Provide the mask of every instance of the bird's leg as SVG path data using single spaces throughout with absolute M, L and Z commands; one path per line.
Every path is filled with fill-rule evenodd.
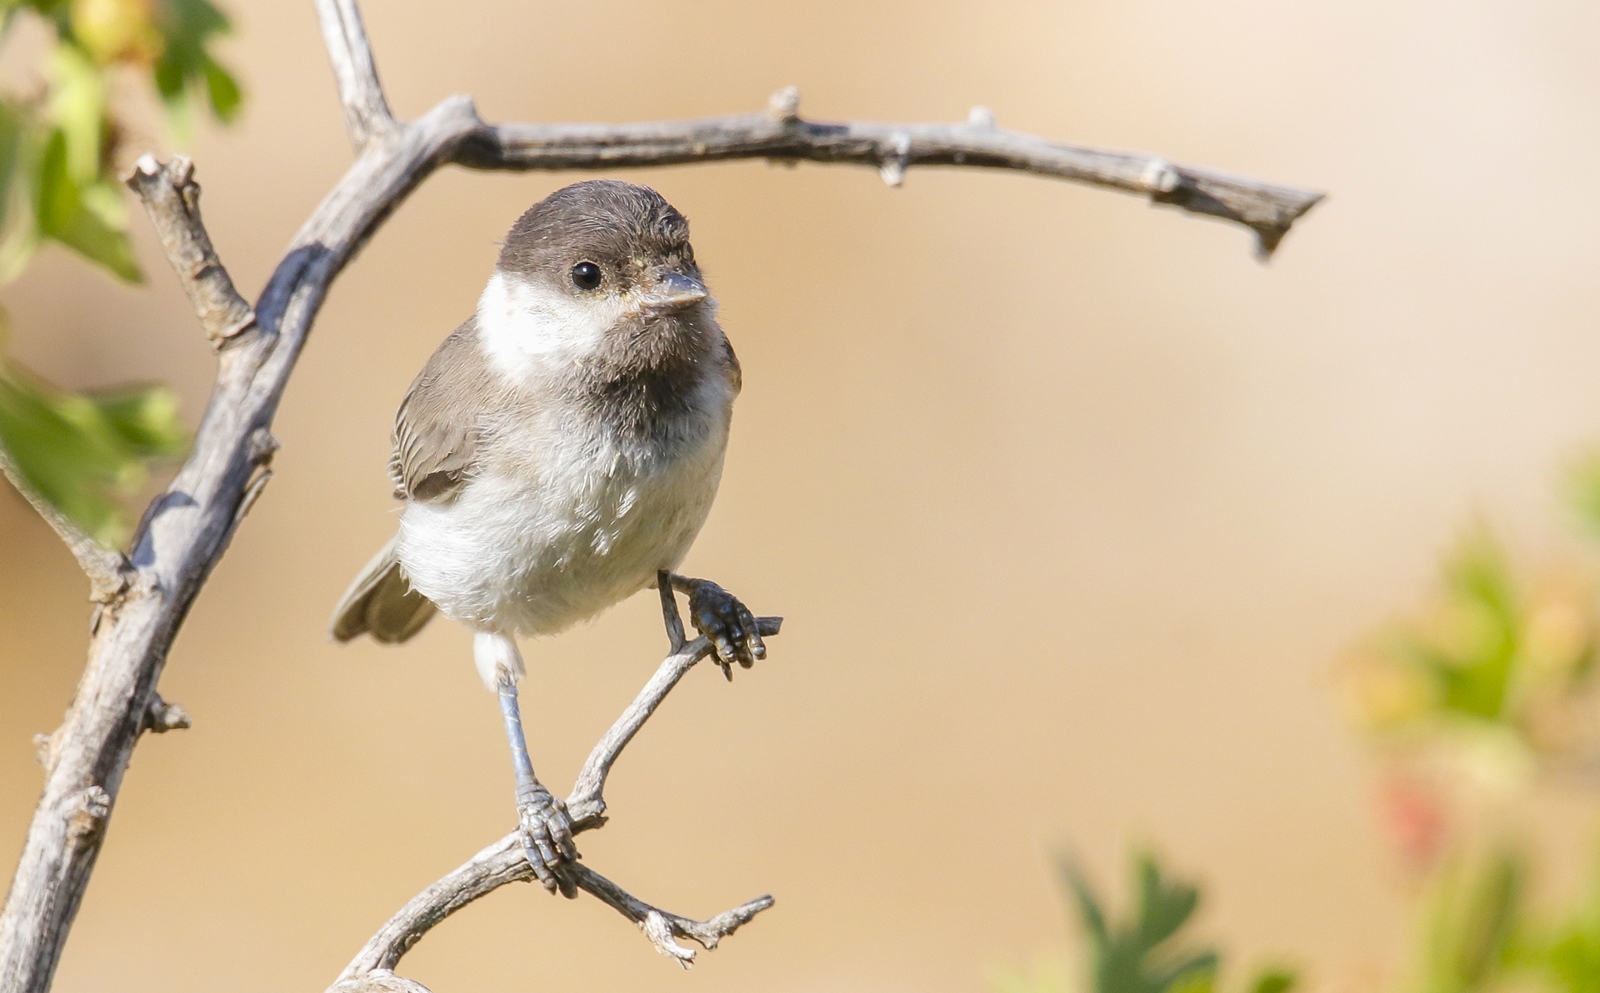
M 713 658 L 728 679 L 732 679 L 731 666 L 734 662 L 749 669 L 757 659 L 765 658 L 766 650 L 753 615 L 739 600 L 714 582 L 677 575 L 663 570 L 658 575 L 658 585 L 685 593 L 688 597 L 691 622 L 698 631 L 710 640 L 713 646 Z
M 505 659 L 494 666 L 495 684 L 512 758 L 516 781 L 516 801 L 524 850 L 536 876 L 547 891 L 575 899 L 577 892 L 576 882 L 565 869 L 580 857 L 573 839 L 572 823 L 564 806 L 536 777 L 528 751 L 520 714 L 517 684 L 522 672 L 514 641 L 507 636 L 480 634 L 477 639 L 494 638 L 496 643 L 475 645 L 481 669 L 485 655 L 501 654 Z

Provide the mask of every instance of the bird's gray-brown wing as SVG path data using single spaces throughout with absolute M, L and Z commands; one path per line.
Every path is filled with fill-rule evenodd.
M 413 382 L 399 408 L 393 430 L 393 449 L 388 468 L 397 496 L 424 503 L 451 500 L 471 474 L 480 441 L 481 413 L 491 394 L 501 388 L 478 343 L 475 319 L 470 319 L 445 339 Z
M 723 352 L 723 370 L 734 395 L 738 395 L 742 387 L 742 371 L 741 366 L 730 341 L 725 334 L 721 334 L 721 344 Z

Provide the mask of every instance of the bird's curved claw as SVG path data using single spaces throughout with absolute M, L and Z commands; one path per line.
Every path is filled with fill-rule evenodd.
M 682 583 L 687 587 L 691 624 L 712 643 L 712 657 L 728 679 L 732 678 L 731 666 L 735 663 L 747 669 L 766 655 L 766 649 L 754 617 L 741 601 L 715 583 L 705 580 L 686 580 Z
M 521 797 L 518 802 L 519 826 L 525 854 L 538 880 L 550 894 L 559 891 L 569 899 L 577 896 L 576 882 L 568 870 L 580 857 L 574 842 L 572 822 L 563 803 L 544 790 L 538 790 Z

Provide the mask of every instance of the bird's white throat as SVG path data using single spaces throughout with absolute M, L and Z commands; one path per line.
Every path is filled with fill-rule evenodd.
M 502 374 L 519 379 L 582 362 L 597 351 L 608 331 L 622 318 L 627 303 L 613 294 L 597 294 L 591 299 L 581 299 L 543 282 L 496 270 L 480 297 L 476 314 L 480 340 L 491 362 Z

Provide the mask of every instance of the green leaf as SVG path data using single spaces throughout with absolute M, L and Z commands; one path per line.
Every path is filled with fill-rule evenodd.
M 1591 451 L 1585 455 L 1571 471 L 1567 485 L 1569 503 L 1590 532 L 1590 537 L 1600 537 L 1600 452 Z
M 1199 890 L 1181 882 L 1169 883 L 1162 878 L 1160 869 L 1153 857 L 1146 853 L 1137 857 L 1136 868 L 1139 891 L 1139 939 L 1147 948 L 1153 948 L 1177 932 L 1198 907 Z
M 1106 915 L 1102 904 L 1078 862 L 1072 856 L 1063 854 L 1057 858 L 1058 873 L 1074 898 L 1084 927 L 1096 948 L 1103 948 L 1110 938 Z
M 21 272 L 31 257 L 39 241 L 32 197 L 35 192 L 37 165 L 41 155 L 44 133 L 28 113 L 26 106 L 0 99 L 0 284 L 8 282 Z M 27 197 L 17 197 L 18 190 L 26 191 Z
M 119 193 L 109 183 L 99 180 L 86 184 L 74 181 L 67 160 L 67 140 L 59 129 L 51 134 L 39 167 L 37 182 L 36 211 L 39 232 L 44 236 L 64 244 L 130 282 L 140 282 L 142 278 L 124 227 L 125 213 Z
M 106 91 L 101 71 L 83 50 L 71 43 L 61 42 L 56 46 L 50 61 L 49 116 L 63 136 L 68 174 L 76 183 L 85 184 L 100 178 L 102 171 L 102 140 L 106 127 Z
M 1217 976 L 1214 969 L 1208 972 L 1196 972 L 1188 974 L 1174 982 L 1168 989 L 1168 993 L 1216 993 L 1217 985 Z
M 7 221 L 11 194 L 18 172 L 23 149 L 24 123 L 20 110 L 7 101 L 0 99 L 0 229 L 4 228 Z
M 1034 962 L 1031 969 L 1025 969 L 1013 964 L 1002 964 L 992 965 L 985 970 L 986 983 L 994 993 L 1074 993 L 1074 986 L 1065 962 L 1060 960 L 1042 958 Z
M 205 63 L 205 78 L 208 96 L 213 113 L 224 123 L 231 123 L 236 117 L 243 100 L 241 89 L 235 78 L 219 63 L 208 57 Z
M 1419 988 L 1430 993 L 1465 993 L 1488 988 L 1504 977 L 1522 910 L 1523 872 L 1521 858 L 1509 849 L 1492 855 L 1483 865 L 1460 864 L 1447 868 L 1440 876 L 1431 898 L 1424 932 L 1422 974 Z
M 1438 686 L 1440 709 L 1464 718 L 1503 723 L 1521 648 L 1521 619 L 1515 580 L 1501 548 L 1484 529 L 1470 532 L 1441 567 L 1446 603 L 1453 617 L 1451 638 L 1441 643 L 1436 635 L 1404 635 L 1403 651 L 1413 663 Z
M 1058 860 L 1059 871 L 1076 902 L 1090 943 L 1092 993 L 1211 993 L 1220 964 L 1216 950 L 1209 948 L 1187 950 L 1177 946 L 1177 936 L 1199 905 L 1199 889 L 1187 883 L 1166 878 L 1154 857 L 1143 853 L 1134 860 L 1135 907 L 1131 919 L 1112 920 L 1098 895 L 1074 860 L 1064 856 Z
M 175 395 L 163 386 L 126 387 L 101 393 L 77 394 L 59 390 L 13 364 L 0 360 L 0 440 L 32 488 L 97 540 L 112 546 L 127 538 L 130 520 L 121 502 L 145 483 L 148 462 L 181 455 L 188 438 L 178 422 Z
M 178 403 L 176 393 L 164 387 L 134 386 L 110 389 L 93 393 L 93 400 L 108 430 L 113 432 L 122 446 L 142 458 L 167 458 L 179 456 L 187 449 L 188 437 L 178 419 Z
M 175 132 L 185 139 L 192 129 L 193 117 L 188 96 L 203 86 L 210 106 L 218 118 L 226 123 L 235 117 L 242 99 L 241 91 L 235 79 L 209 52 L 208 47 L 216 38 L 229 32 L 231 26 L 225 14 L 208 0 L 160 0 L 155 20 L 163 38 L 163 53 L 153 69 L 155 83 Z
M 1289 993 L 1298 982 L 1298 975 L 1292 970 L 1281 968 L 1271 968 L 1261 971 L 1249 985 L 1249 993 Z

